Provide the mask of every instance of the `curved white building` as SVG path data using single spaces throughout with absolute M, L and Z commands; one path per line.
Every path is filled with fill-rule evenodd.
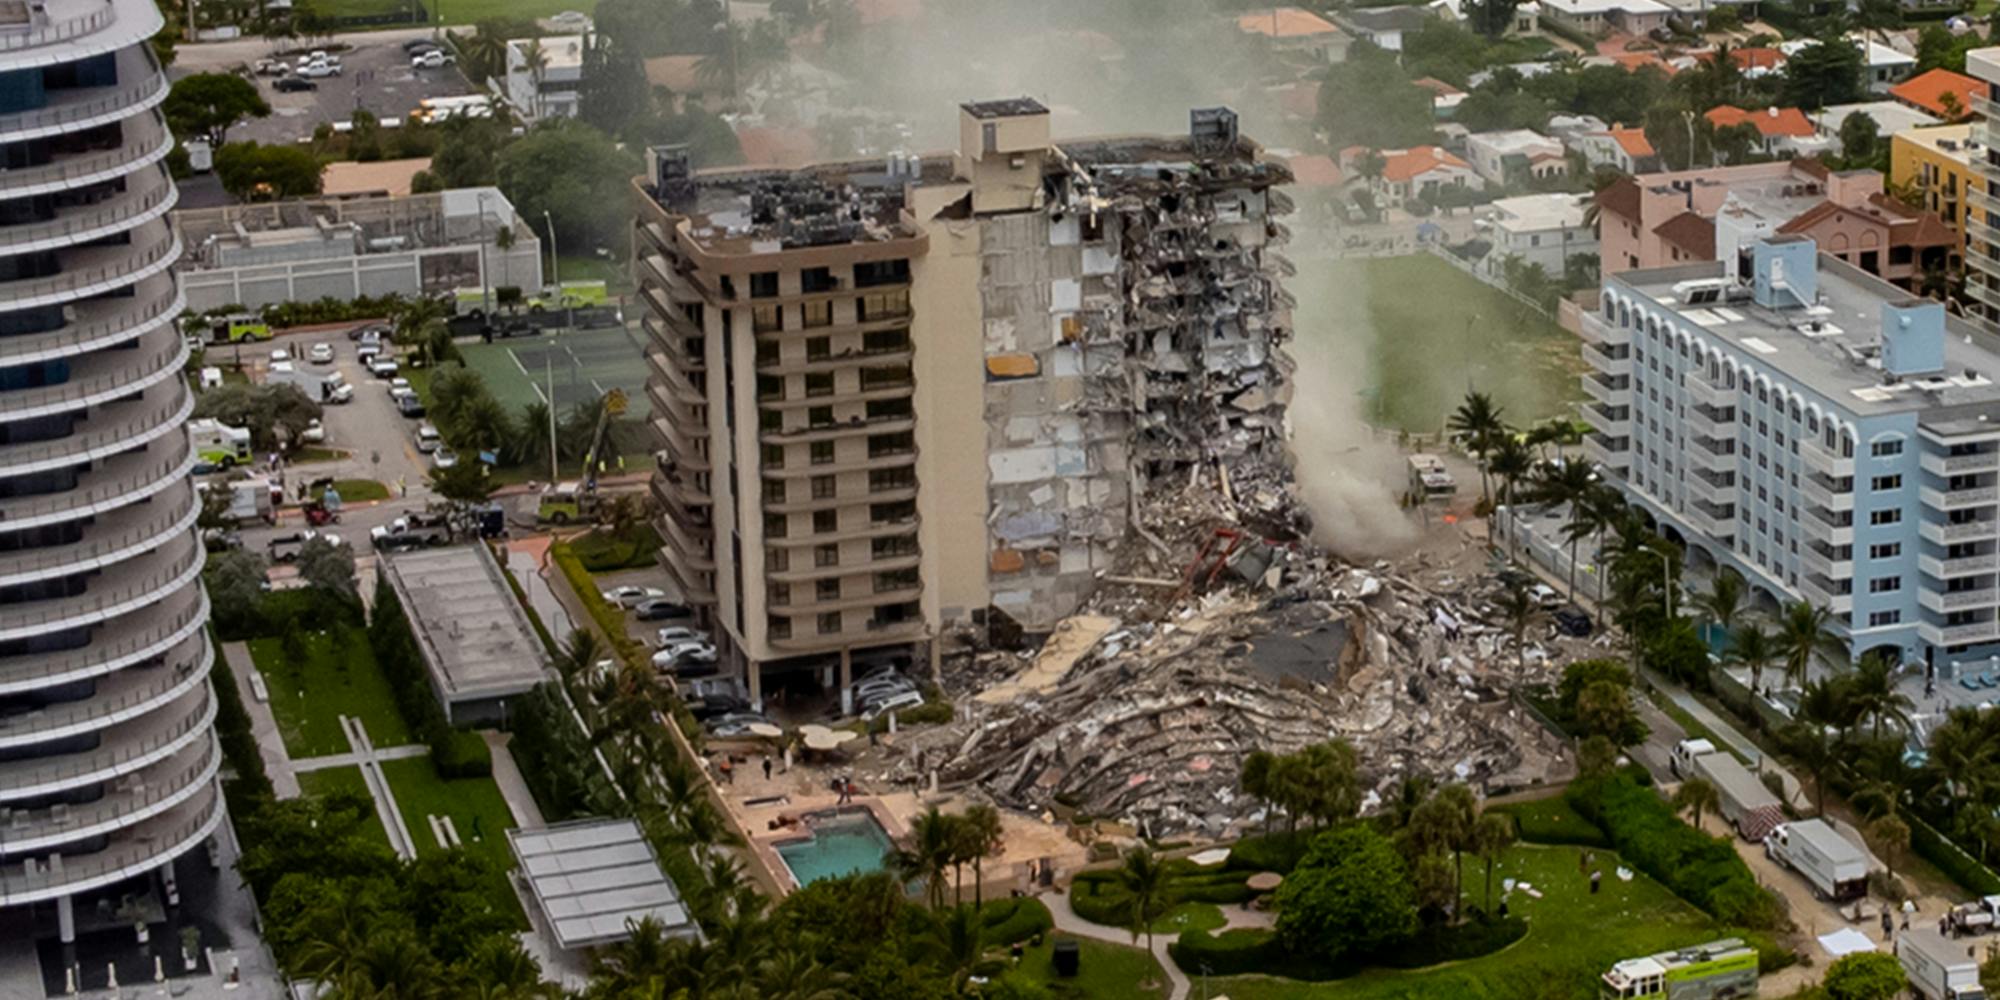
M 151 874 L 207 838 L 222 819 L 213 699 L 206 681 L 210 658 L 189 444 L 184 428 L 194 400 L 181 373 L 187 351 L 174 323 L 183 301 L 172 267 L 182 247 L 167 217 L 177 194 L 163 163 L 172 143 L 159 110 L 169 85 L 147 42 L 163 22 L 150 0 L 0 0 L 0 906 L 54 903 L 65 941 L 73 935 L 72 896 Z

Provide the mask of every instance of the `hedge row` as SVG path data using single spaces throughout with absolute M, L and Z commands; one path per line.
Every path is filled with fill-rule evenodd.
M 1981 895 L 2000 894 L 2000 876 L 1952 842 L 1927 822 L 1915 815 L 1904 815 L 1909 824 L 1911 846 L 1917 854 L 1933 864 L 1959 885 Z
M 412 732 L 430 747 L 430 758 L 444 779 L 485 777 L 491 774 L 491 756 L 483 740 L 471 733 L 459 734 L 454 732 L 431 688 L 420 648 L 400 601 L 385 575 L 378 578 L 373 612 L 368 629 L 369 646 L 392 691 L 399 712 Z
M 579 600 L 622 659 L 629 663 L 644 664 L 648 662 L 645 650 L 627 634 L 624 611 L 605 602 L 595 580 L 568 543 L 558 542 L 551 546 L 550 554 Z
M 1604 831 L 1576 811 L 1561 796 L 1534 801 L 1489 805 L 1487 811 L 1509 815 L 1513 818 L 1519 839 L 1526 842 L 1553 845 L 1566 845 L 1605 849 L 1612 846 Z
M 1052 916 L 1046 905 L 1030 896 L 987 902 L 981 914 L 983 923 L 982 941 L 989 946 L 1009 945 L 1028 940 L 1052 930 L 1054 925 Z
M 1297 955 L 1285 949 L 1275 931 L 1259 928 L 1240 928 L 1214 933 L 1196 930 L 1185 931 L 1169 947 L 1169 954 L 1185 973 L 1221 976 L 1257 973 L 1308 981 L 1322 981 L 1350 976 L 1370 966 L 1403 969 L 1415 969 L 1492 954 L 1522 939 L 1529 929 L 1526 921 L 1518 916 L 1497 920 L 1476 919 L 1457 926 L 1430 926 L 1402 942 L 1369 955 L 1335 963 Z
M 221 750 L 234 776 L 225 786 L 225 793 L 232 801 L 232 811 L 239 815 L 247 815 L 240 807 L 253 799 L 270 799 L 275 791 L 263 766 L 261 751 L 253 733 L 253 722 L 244 704 L 231 667 L 220 653 L 220 640 L 213 642 L 214 661 L 209 677 L 217 702 L 216 727 Z
M 617 799 L 593 755 L 588 736 L 580 728 L 553 684 L 543 684 L 518 700 L 510 717 L 512 738 L 508 748 L 543 815 L 552 823 L 617 808 Z
M 217 602 L 212 614 L 216 635 L 221 641 L 246 641 L 257 638 L 278 637 L 293 631 L 306 632 L 329 631 L 341 625 L 359 625 L 361 616 L 359 602 L 327 599 L 325 592 L 314 588 L 295 588 L 263 592 L 256 601 L 246 606 L 227 606 Z
M 1778 927 L 1784 918 L 1774 899 L 1761 887 L 1729 841 L 1704 834 L 1683 822 L 1663 799 L 1622 772 L 1607 778 L 1573 784 L 1565 798 L 1581 815 L 1601 828 L 1623 859 L 1724 923 L 1759 929 Z
M 1289 874 L 1304 856 L 1310 845 L 1311 833 L 1294 833 L 1277 833 L 1242 838 L 1232 846 L 1225 867 L 1233 870 L 1253 872 L 1266 871 Z

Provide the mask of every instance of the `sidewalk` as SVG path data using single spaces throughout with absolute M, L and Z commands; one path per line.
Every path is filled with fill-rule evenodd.
M 1067 934 L 1129 947 L 1134 946 L 1130 931 L 1091 923 L 1076 915 L 1071 908 L 1068 893 L 1046 892 L 1035 897 L 1046 905 L 1052 916 L 1055 929 Z M 1161 965 L 1170 985 L 1169 1000 L 1186 1000 L 1191 990 L 1190 982 L 1174 963 L 1168 953 L 1168 946 L 1175 936 L 1170 934 L 1154 934 L 1152 952 Z M 1141 949 L 1144 938 L 1141 934 Z
M 368 759 L 362 753 L 350 752 L 296 760 L 290 763 L 295 773 L 362 765 Z M 420 744 L 411 744 L 380 749 L 374 752 L 373 758 L 381 760 L 410 759 L 429 755 L 430 747 Z
M 515 759 L 509 750 L 510 734 L 492 730 L 483 730 L 479 733 L 488 745 L 492 766 L 491 776 L 507 804 L 517 826 L 522 829 L 538 829 L 547 825 Z
M 226 667 L 232 675 L 241 700 L 252 721 L 252 732 L 263 760 L 263 766 L 278 799 L 300 798 L 301 789 L 291 760 L 284 746 L 277 722 L 268 701 L 256 698 L 250 679 L 257 671 L 245 642 L 223 642 L 222 651 Z

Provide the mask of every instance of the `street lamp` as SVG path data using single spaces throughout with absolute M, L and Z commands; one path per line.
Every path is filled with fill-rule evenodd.
M 1666 553 L 1656 549 L 1648 548 L 1640 548 L 1639 552 L 1660 558 L 1662 565 L 1664 611 L 1669 621 L 1674 617 L 1673 604 L 1673 592 L 1671 572 L 1671 557 Z

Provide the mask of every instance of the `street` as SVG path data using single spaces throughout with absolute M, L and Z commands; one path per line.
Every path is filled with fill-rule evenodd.
M 284 59 L 295 66 L 302 52 L 287 48 L 296 43 L 305 49 L 324 48 L 341 56 L 343 73 L 315 80 L 317 90 L 298 93 L 277 93 L 271 85 L 275 77 L 251 77 L 273 109 L 270 117 L 248 120 L 229 131 L 230 140 L 285 144 L 308 138 L 321 122 L 348 122 L 356 109 L 366 109 L 382 119 L 404 119 L 424 98 L 470 94 L 474 90 L 453 65 L 437 69 L 412 69 L 401 44 L 408 39 L 433 37 L 431 28 L 340 34 L 309 44 L 252 37 L 226 42 L 181 45 L 170 73 L 175 79 L 197 73 L 246 71 L 261 58 L 276 58 L 281 49 L 288 51 Z

